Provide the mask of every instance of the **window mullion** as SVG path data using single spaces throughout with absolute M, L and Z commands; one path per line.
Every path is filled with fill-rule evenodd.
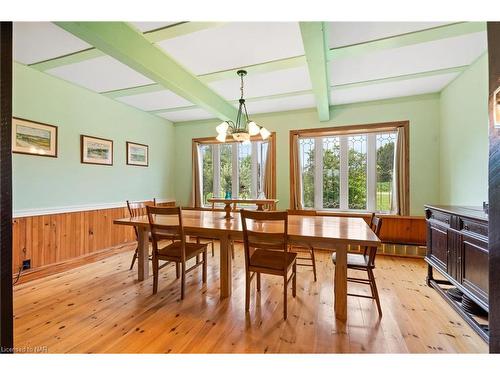
M 251 196 L 253 199 L 257 198 L 258 186 L 258 163 L 259 159 L 258 154 L 259 145 L 258 142 L 252 142 L 251 145 Z
M 340 210 L 347 210 L 348 208 L 348 147 L 348 140 L 347 136 L 339 136 L 340 148 Z
M 239 172 L 239 164 L 238 149 L 238 145 L 235 141 L 232 145 L 232 197 L 238 197 L 239 193 L 239 182 L 238 178 Z
M 368 133 L 367 136 L 367 210 L 373 212 L 376 208 L 375 200 L 376 190 L 376 133 Z
M 317 137 L 319 138 L 315 138 L 315 170 L 314 177 L 314 205 L 315 209 L 323 209 L 323 138 Z
M 215 144 L 211 145 L 212 149 L 213 161 L 213 196 L 215 197 L 219 197 L 220 191 L 221 190 L 220 183 L 220 149 L 219 144 Z

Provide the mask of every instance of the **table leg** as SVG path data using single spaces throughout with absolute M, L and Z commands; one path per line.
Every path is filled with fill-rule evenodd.
M 232 290 L 232 259 L 230 249 L 230 242 L 228 236 L 224 236 L 220 238 L 220 288 L 221 298 L 226 298 L 231 296 Z
M 149 230 L 146 228 L 138 228 L 138 280 L 142 281 L 149 278 Z
M 263 206 L 263 204 L 261 203 L 257 203 L 257 211 L 264 211 Z
M 336 257 L 334 289 L 335 296 L 334 297 L 334 301 L 335 314 L 337 319 L 345 321 L 347 318 L 347 245 L 340 244 L 336 246 Z

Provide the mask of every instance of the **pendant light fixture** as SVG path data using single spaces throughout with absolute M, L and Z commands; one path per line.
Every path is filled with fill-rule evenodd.
M 238 70 L 236 74 L 240 77 L 241 83 L 240 89 L 241 93 L 241 96 L 239 100 L 239 107 L 236 122 L 230 121 L 225 121 L 216 127 L 217 135 L 216 139 L 221 142 L 225 142 L 228 135 L 232 136 L 235 141 L 246 143 L 250 143 L 251 137 L 260 134 L 263 140 L 266 140 L 271 134 L 267 129 L 258 125 L 253 121 L 250 120 L 247 112 L 244 96 L 244 85 L 243 78 L 248 73 L 244 70 Z

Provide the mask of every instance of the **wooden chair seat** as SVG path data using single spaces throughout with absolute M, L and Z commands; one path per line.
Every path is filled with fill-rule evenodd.
M 347 267 L 350 268 L 360 267 L 364 269 L 368 268 L 368 267 L 372 268 L 369 263 L 369 257 L 363 254 L 355 253 L 348 253 L 347 256 Z M 332 255 L 332 260 L 335 265 L 336 263 L 336 255 L 335 251 Z
M 250 257 L 249 268 L 256 268 L 272 270 L 280 271 L 281 274 L 284 270 L 284 257 L 286 257 L 286 270 L 290 269 L 294 263 L 297 257 L 297 253 L 262 249 L 256 249 Z
M 158 248 L 158 258 L 160 259 L 164 258 L 167 260 L 181 259 L 182 245 L 181 241 L 176 241 L 173 243 L 167 244 L 166 246 Z M 207 246 L 206 244 L 191 243 L 187 242 L 185 244 L 185 253 L 186 261 L 205 251 Z

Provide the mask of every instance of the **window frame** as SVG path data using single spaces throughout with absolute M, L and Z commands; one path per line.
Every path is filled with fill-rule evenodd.
M 198 145 L 211 145 L 232 144 L 232 197 L 238 196 L 239 192 L 239 184 L 238 180 L 239 172 L 239 155 L 236 151 L 238 142 L 234 140 L 228 140 L 225 142 L 220 142 L 214 137 L 205 137 L 201 138 L 192 138 L 192 147 L 198 147 Z M 267 140 L 268 144 L 267 153 L 271 158 L 271 195 L 270 199 L 275 199 L 276 195 L 276 133 L 273 131 Z M 214 152 L 214 150 L 220 150 L 220 148 L 212 148 L 213 152 L 212 157 L 214 169 L 213 184 L 213 192 L 220 186 L 220 152 Z M 255 141 L 263 141 L 260 136 L 253 136 L 251 139 L 251 153 L 252 163 L 258 163 L 261 158 L 261 149 Z M 257 197 L 259 186 L 258 173 L 257 168 L 252 168 L 251 175 L 251 196 L 253 200 Z M 204 204 L 202 195 L 201 207 L 206 208 L 212 206 Z M 200 176 L 200 186 L 203 184 L 202 176 Z M 264 166 L 262 173 L 265 171 L 265 163 Z M 204 167 L 200 164 L 200 170 Z M 219 166 L 218 168 L 215 168 L 215 164 Z
M 314 210 L 342 213 L 357 213 L 376 212 L 376 192 L 374 199 L 369 199 L 370 188 L 376 191 L 376 135 L 385 132 L 397 132 L 399 128 L 403 127 L 405 129 L 404 146 L 407 156 L 405 160 L 405 169 L 408 173 L 403 176 L 407 189 L 405 193 L 409 202 L 409 174 L 409 121 L 397 121 L 391 122 L 365 124 L 320 128 L 290 130 L 289 134 L 290 168 L 290 176 L 301 177 L 302 171 L 294 171 L 294 162 L 291 155 L 294 139 L 309 138 L 315 139 L 315 159 L 316 165 L 315 169 L 314 200 Z M 348 137 L 353 135 L 366 135 L 367 159 L 367 204 L 366 209 L 348 209 L 348 193 L 345 192 L 348 188 Z M 340 147 L 340 187 L 339 208 L 323 208 L 323 144 L 322 140 L 326 137 L 339 137 Z M 290 198 L 294 193 L 294 186 L 290 185 Z M 394 215 L 394 212 L 381 211 L 381 214 Z M 300 157 L 300 152 L 296 157 Z

